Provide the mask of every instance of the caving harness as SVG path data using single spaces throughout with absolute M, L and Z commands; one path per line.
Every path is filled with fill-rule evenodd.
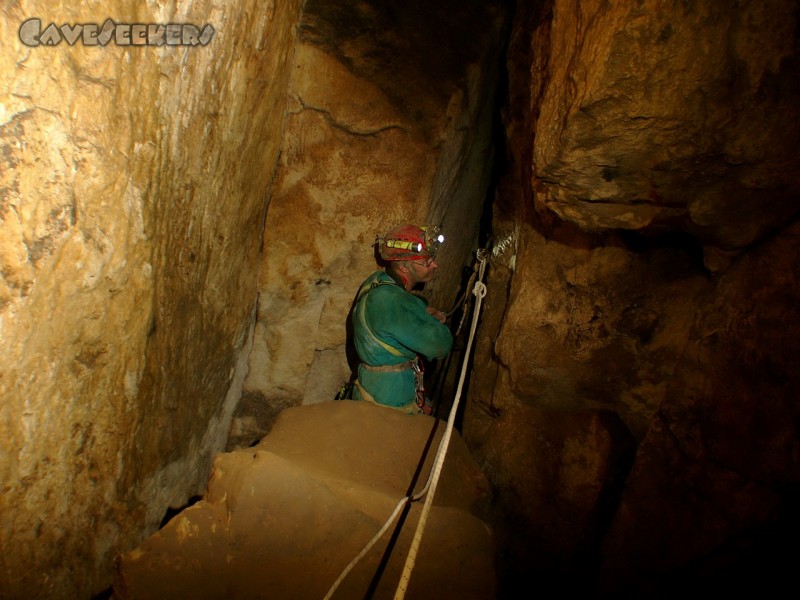
M 420 411 L 430 416 L 433 410 L 430 401 L 425 397 L 424 378 L 424 364 L 418 355 L 413 358 L 400 363 L 388 365 L 371 365 L 364 362 L 359 363 L 365 370 L 376 372 L 398 372 L 410 369 L 414 370 L 415 394 L 415 402 Z M 393 281 L 374 281 L 368 285 L 364 285 L 359 291 L 356 298 L 356 312 L 360 323 L 372 340 L 393 355 L 400 357 L 404 356 L 400 350 L 378 338 L 373 332 L 366 320 L 363 302 L 367 301 L 365 297 L 368 292 L 382 285 L 398 285 Z M 359 391 L 362 396 L 369 400 L 374 400 L 357 379 L 352 383 Z

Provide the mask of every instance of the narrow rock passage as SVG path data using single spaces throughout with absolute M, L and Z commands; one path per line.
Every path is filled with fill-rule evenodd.
M 419 472 L 414 491 L 422 489 L 428 477 L 446 423 L 426 416 L 407 416 L 388 408 L 355 401 L 335 401 L 283 410 L 271 432 L 256 446 L 218 455 L 204 499 L 183 511 L 136 549 L 120 557 L 114 588 L 114 600 L 179 598 L 322 599 L 342 571 L 380 529 Z M 489 500 L 489 485 L 458 434 L 453 435 L 406 596 L 415 599 L 482 599 L 495 597 L 492 531 L 483 519 Z M 413 503 L 395 540 L 397 521 L 352 570 L 332 598 L 393 598 L 423 503 Z

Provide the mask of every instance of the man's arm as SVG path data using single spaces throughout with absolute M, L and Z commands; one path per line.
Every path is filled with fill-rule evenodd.
M 429 359 L 441 358 L 447 355 L 452 348 L 453 340 L 450 330 L 443 322 L 445 315 L 439 311 L 426 307 L 424 301 L 404 291 L 387 286 L 372 291 L 373 297 L 369 298 L 368 310 L 377 335 L 392 345 L 402 346 L 414 353 L 419 354 Z M 439 313 L 443 319 L 438 317 L 433 313 Z
M 426 310 L 428 314 L 434 317 L 440 322 L 444 324 L 446 321 L 446 314 L 436 309 L 429 306 Z

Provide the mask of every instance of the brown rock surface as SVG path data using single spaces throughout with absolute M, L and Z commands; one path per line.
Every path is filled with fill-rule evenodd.
M 552 3 L 552 22 L 546 47 L 537 49 L 552 57 L 537 110 L 538 124 L 533 151 L 537 177 L 542 183 L 537 203 L 585 230 L 682 228 L 717 246 L 742 248 L 793 218 L 800 186 L 800 159 L 796 150 L 800 129 L 796 119 L 786 119 L 797 97 L 799 76 L 793 30 L 797 23 L 795 2 L 745 2 L 732 6 L 709 1 L 669 6 L 655 0 L 627 4 L 558 0 Z
M 442 252 L 439 282 L 425 290 L 435 304 L 446 309 L 456 300 L 462 267 L 474 250 L 491 164 L 492 84 L 495 80 L 504 12 L 496 3 L 476 3 L 466 10 L 459 1 L 431 4 L 415 0 L 400 7 L 380 2 L 331 2 L 313 0 L 306 3 L 289 88 L 290 105 L 283 135 L 283 146 L 266 219 L 258 317 L 245 388 L 248 394 L 261 394 L 264 403 L 279 407 L 331 400 L 354 366 L 347 354 L 346 321 L 357 287 L 376 267 L 373 243 L 377 234 L 400 222 L 441 224 L 448 239 Z
M 504 19 L 502 2 L 179 0 L 168 4 L 110 0 L 100 16 L 87 3 L 8 1 L 0 13 L 0 511 L 0 598 L 89 598 L 109 585 L 112 557 L 154 531 L 166 511 L 200 492 L 230 429 L 232 446 L 258 439 L 284 407 L 327 401 L 346 374 L 345 317 L 357 284 L 372 269 L 371 236 L 394 220 L 439 220 L 450 233 L 439 276 L 426 291 L 436 305 L 448 309 L 489 212 L 482 207 L 490 169 L 493 83 L 498 82 L 508 154 L 500 153 L 492 215 L 493 256 L 464 419 L 465 438 L 494 487 L 496 506 L 515 517 L 500 534 L 509 581 L 534 595 L 594 586 L 597 573 L 611 592 L 737 591 L 779 580 L 796 564 L 798 473 L 798 239 L 800 106 L 797 1 L 620 2 L 561 0 L 515 3 L 505 76 L 494 68 Z M 271 506 L 289 511 L 297 503 L 328 537 L 368 534 L 397 490 L 349 483 L 353 495 L 319 470 L 336 470 L 335 452 L 312 459 L 300 448 L 288 459 L 269 449 L 235 454 L 248 469 L 271 464 L 256 480 L 279 493 Z M 23 47 L 17 36 L 20 22 L 34 14 L 54 23 L 92 22 L 109 15 L 123 22 L 211 22 L 218 33 L 207 48 Z M 228 518 L 228 506 L 212 494 L 207 513 L 195 507 L 149 543 L 190 533 L 192 520 Z M 283 536 L 298 535 L 290 522 L 261 514 Z M 295 441 L 314 449 L 321 431 L 310 426 Z M 354 518 L 348 530 L 326 516 L 334 510 Z M 623 487 L 631 436 L 639 445 Z M 242 418 L 232 430 L 228 422 L 239 398 Z M 288 486 L 303 492 L 302 502 L 288 498 Z M 294 560 L 298 549 L 272 544 Z
M 417 492 L 425 485 L 446 423 L 420 415 L 411 417 L 390 409 L 360 402 L 339 401 L 283 410 L 270 434 L 256 446 L 218 456 L 204 499 L 182 512 L 138 548 L 120 558 L 114 593 L 116 599 L 210 598 L 323 598 L 343 570 L 385 523 L 414 480 Z M 485 599 L 494 597 L 493 543 L 489 527 L 477 516 L 488 501 L 488 484 L 456 432 L 451 440 L 407 592 L 409 598 Z M 383 571 L 378 571 L 387 545 L 396 528 L 396 521 L 340 584 L 333 598 L 364 597 L 376 573 L 382 573 L 373 590 L 375 598 L 393 598 L 422 506 L 422 500 L 412 505 Z
M 711 304 L 697 313 L 678 368 L 667 386 L 665 399 L 643 442 L 605 546 L 605 582 L 610 586 L 659 579 L 698 560 L 698 578 L 706 571 L 714 575 L 714 567 L 730 570 L 735 582 L 739 548 L 750 552 L 754 573 L 770 558 L 779 554 L 787 564 L 797 558 L 797 550 L 770 545 L 767 533 L 784 524 L 786 535 L 792 535 L 800 470 L 800 406 L 796 392 L 800 387 L 800 369 L 795 358 L 800 350 L 800 324 L 795 313 L 800 301 L 800 268 L 795 257 L 800 253 L 800 228 L 797 224 L 740 259 L 721 276 L 709 300 Z M 780 579 L 778 563 L 769 567 L 777 573 L 763 583 L 772 586 Z
M 170 506 L 180 506 L 205 486 L 213 456 L 223 448 L 244 376 L 254 309 L 266 189 L 278 154 L 287 80 L 301 2 L 262 3 L 249 0 L 203 0 L 160 3 L 114 0 L 105 3 L 23 1 L 4 4 L 0 17 L 0 413 L 0 598 L 88 598 L 108 587 L 113 556 L 156 528 Z M 102 24 L 107 17 L 121 23 L 212 25 L 217 33 L 207 46 L 87 46 L 82 43 L 27 47 L 18 38 L 19 25 L 34 15 L 44 24 Z
M 494 207 L 495 249 L 464 424 L 464 435 L 497 491 L 499 503 L 514 506 L 521 490 L 533 490 L 538 498 L 561 498 L 562 481 L 543 478 L 507 439 L 547 452 L 569 440 L 591 441 L 590 424 L 577 418 L 585 409 L 614 411 L 640 444 L 630 474 L 616 491 L 618 502 L 591 521 L 592 501 L 582 506 L 568 524 L 551 533 L 553 548 L 577 548 L 593 535 L 589 554 L 560 563 L 534 544 L 507 549 L 510 578 L 532 593 L 575 583 L 580 591 L 596 593 L 593 578 L 599 573 L 605 593 L 664 598 L 685 589 L 728 592 L 779 588 L 797 557 L 792 540 L 800 529 L 795 513 L 798 494 L 798 336 L 800 296 L 797 256 L 799 90 L 796 1 L 744 2 L 732 7 L 710 2 L 686 4 L 557 1 L 517 6 L 508 54 L 510 97 L 504 114 L 510 157 Z M 560 506 L 523 515 L 530 532 L 549 532 Z M 518 417 L 540 413 L 576 429 L 534 434 L 538 420 Z M 562 455 L 552 451 L 544 463 L 555 469 Z

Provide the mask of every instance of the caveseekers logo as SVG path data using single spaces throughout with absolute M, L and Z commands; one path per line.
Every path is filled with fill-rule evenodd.
M 63 41 L 72 46 L 79 42 L 85 46 L 104 46 L 112 42 L 119 46 L 206 46 L 213 38 L 215 31 L 212 25 L 207 24 L 201 28 L 191 24 L 136 24 L 115 23 L 112 19 L 107 19 L 102 26 L 95 24 L 65 24 L 58 26 L 52 23 L 43 29 L 41 19 L 31 18 L 22 23 L 19 30 L 19 37 L 22 43 L 29 47 L 46 46 L 56 46 Z

